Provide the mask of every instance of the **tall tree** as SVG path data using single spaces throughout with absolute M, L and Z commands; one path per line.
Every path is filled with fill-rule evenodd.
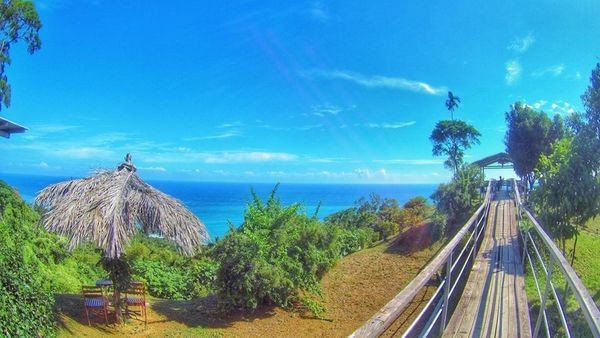
M 41 41 L 38 33 L 42 25 L 34 5 L 32 1 L 26 0 L 0 0 L 0 108 L 10 106 L 11 92 L 11 87 L 5 74 L 6 66 L 11 64 L 10 51 L 11 46 L 21 40 L 27 43 L 28 52 L 32 54 L 41 47 Z
M 461 101 L 459 97 L 454 95 L 450 90 L 448 93 L 448 98 L 445 103 L 446 106 L 449 111 L 450 111 L 451 115 L 451 119 L 453 120 L 453 114 L 454 110 L 458 107 L 458 103 L 462 102 Z
M 538 112 L 534 110 L 529 106 L 516 102 L 505 115 L 508 128 L 505 135 L 506 152 L 512 157 L 515 171 L 531 188 L 537 177 L 534 170 L 537 164 L 541 154 L 549 152 L 551 143 L 555 140 L 549 138 L 549 134 L 552 122 L 548 116 L 543 112 Z
M 588 122 L 589 128 L 591 128 L 593 132 L 595 132 L 598 138 L 600 138 L 600 63 L 597 63 L 595 68 L 592 72 L 590 79 L 590 85 L 586 91 L 582 96 L 582 101 L 586 108 L 585 116 Z
M 570 135 L 554 144 L 550 156 L 542 155 L 536 169 L 541 177 L 540 184 L 534 195 L 538 212 L 543 221 L 548 227 L 553 236 L 560 240 L 565 253 L 565 240 L 574 237 L 572 253 L 572 262 L 575 257 L 578 231 L 587 221 L 600 213 L 600 178 L 598 174 L 600 170 L 600 64 L 592 72 L 591 83 L 586 92 L 582 97 L 586 112 L 584 116 L 578 115 L 571 122 L 574 135 Z
M 474 127 L 461 120 L 442 120 L 437 123 L 429 138 L 433 144 L 432 152 L 434 156 L 448 155 L 448 159 L 444 163 L 447 168 L 452 169 L 455 176 L 458 172 L 460 167 L 463 163 L 464 151 L 469 148 L 474 144 L 480 144 L 479 138 L 481 135 Z

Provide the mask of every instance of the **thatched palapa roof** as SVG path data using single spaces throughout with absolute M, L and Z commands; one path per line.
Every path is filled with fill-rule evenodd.
M 68 181 L 49 186 L 41 191 L 36 199 L 36 203 L 44 208 L 42 224 L 47 230 L 67 236 L 69 240 L 69 248 L 73 249 L 83 241 L 88 240 L 96 244 L 105 251 L 105 256 L 109 258 L 117 258 L 123 254 L 125 246 L 140 228 L 147 234 L 159 235 L 176 243 L 184 254 L 193 255 L 200 243 L 208 241 L 208 234 L 202 222 L 180 202 L 154 188 L 139 178 L 128 154 L 125 161 L 117 170 L 100 172 L 90 177 Z

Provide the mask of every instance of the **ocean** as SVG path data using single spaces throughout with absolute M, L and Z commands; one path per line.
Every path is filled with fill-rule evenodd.
M 239 227 L 243 220 L 243 215 L 247 202 L 251 200 L 251 188 L 264 200 L 274 188 L 276 184 L 258 183 L 231 183 L 197 182 L 155 181 L 148 181 L 148 183 L 165 193 L 177 198 L 196 214 L 205 225 L 212 239 L 226 235 L 230 222 Z M 368 198 L 371 193 L 378 194 L 383 197 L 396 199 L 401 205 L 413 197 L 422 196 L 429 198 L 437 186 L 436 184 L 294 184 L 284 183 L 279 186 L 277 195 L 285 206 L 299 201 L 308 215 L 313 215 L 320 202 L 320 207 L 318 215 L 320 220 L 335 212 L 354 206 L 356 201 L 363 197 Z M 0 174 L 0 178 L 15 188 L 26 202 L 32 203 L 40 190 L 49 185 L 70 179 L 70 177 L 31 176 L 11 174 Z

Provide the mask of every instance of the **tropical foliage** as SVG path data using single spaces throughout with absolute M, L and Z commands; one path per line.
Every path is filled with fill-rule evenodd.
M 451 232 L 467 218 L 472 212 L 473 208 L 480 199 L 480 189 L 483 184 L 483 175 L 479 168 L 475 166 L 463 166 L 449 183 L 441 184 L 430 198 L 436 203 L 436 213 L 434 219 L 437 230 L 437 234 L 441 234 Z M 444 230 L 439 228 L 444 226 Z
M 527 184 L 528 188 L 532 188 L 534 183 L 537 178 L 535 169 L 542 154 L 548 154 L 551 150 L 551 144 L 565 135 L 564 124 L 559 115 L 555 116 L 553 122 L 543 111 L 536 111 L 531 107 L 517 101 L 505 115 L 507 126 L 507 130 L 504 138 L 507 153 L 511 156 L 516 174 L 520 176 Z
M 53 287 L 44 274 L 44 264 L 41 260 L 40 250 L 36 246 L 36 240 L 45 238 L 38 238 L 36 232 L 33 227 L 39 216 L 20 199 L 14 190 L 0 180 L 0 236 L 2 243 L 0 250 L 0 335 L 10 337 L 41 336 L 53 336 L 55 321 L 53 311 L 54 298 L 52 294 Z
M 574 260 L 579 230 L 584 224 L 600 212 L 600 178 L 597 174 L 600 170 L 600 106 L 599 102 L 600 94 L 600 63 L 592 72 L 590 87 L 582 97 L 586 110 L 585 114 L 572 119 L 576 124 L 566 136 L 554 143 L 548 155 L 542 154 L 536 169 L 536 174 L 540 177 L 539 185 L 534 194 L 537 213 L 551 234 L 560 241 L 564 253 L 566 253 L 565 242 L 569 239 L 574 237 L 572 254 Z
M 293 302 L 299 300 L 299 291 L 318 295 L 320 291 L 319 280 L 326 271 L 333 266 L 340 256 L 337 233 L 327 228 L 316 217 L 309 217 L 303 213 L 299 204 L 283 206 L 277 197 L 275 188 L 264 204 L 254 192 L 252 201 L 248 204 L 243 223 L 238 229 L 232 229 L 223 239 L 216 243 L 211 253 L 212 258 L 219 263 L 215 284 L 215 288 L 223 306 L 251 310 L 263 304 L 272 304 L 288 308 Z
M 6 68 L 11 62 L 10 53 L 10 49 L 12 45 L 22 40 L 26 43 L 28 52 L 32 54 L 41 47 L 41 41 L 38 33 L 42 25 L 34 5 L 32 1 L 24 0 L 2 0 L 0 3 L 0 108 L 10 106 L 11 96 L 11 87 L 5 72 Z
M 449 157 L 443 164 L 456 175 L 463 164 L 464 151 L 470 148 L 475 144 L 479 144 L 479 136 L 482 136 L 477 129 L 465 122 L 460 120 L 454 120 L 453 114 L 459 103 L 461 102 L 459 97 L 455 96 L 452 92 L 448 92 L 448 98 L 445 102 L 445 106 L 451 114 L 451 120 L 444 120 L 438 121 L 429 138 L 433 145 L 432 154 L 435 156 L 441 156 L 445 155 Z
M 433 147 L 432 152 L 434 156 L 441 156 L 445 155 L 449 157 L 444 163 L 446 167 L 452 170 L 456 174 L 463 163 L 464 151 L 469 148 L 474 144 L 479 144 L 479 137 L 481 134 L 472 126 L 461 120 L 442 120 L 437 123 L 430 137 Z

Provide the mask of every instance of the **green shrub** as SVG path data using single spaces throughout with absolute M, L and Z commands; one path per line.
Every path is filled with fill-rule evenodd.
M 191 299 L 195 297 L 191 272 L 178 267 L 168 265 L 162 261 L 134 261 L 132 264 L 132 275 L 135 280 L 140 280 L 145 282 L 149 294 L 155 297 L 169 299 Z
M 435 211 L 431 218 L 432 223 L 431 224 L 431 228 L 432 236 L 433 240 L 437 240 L 441 238 L 446 232 L 447 224 L 447 219 L 446 215 L 443 214 Z
M 440 185 L 431 197 L 436 204 L 436 212 L 446 215 L 447 223 L 446 232 L 452 232 L 471 214 L 474 204 L 479 198 L 479 188 L 483 183 L 483 177 L 478 167 L 469 166 L 462 167 L 454 177 L 450 183 Z
M 332 267 L 340 256 L 340 248 L 338 234 L 334 227 L 325 226 L 315 218 L 310 218 L 301 212 L 300 205 L 296 204 L 284 207 L 275 196 L 276 187 L 264 204 L 253 191 L 253 200 L 249 202 L 244 217 L 244 223 L 237 229 L 232 229 L 223 239 L 216 243 L 211 252 L 211 257 L 220 264 L 216 272 L 215 289 L 224 308 L 239 308 L 252 311 L 262 304 L 272 304 L 284 307 L 290 306 L 292 302 L 298 301 L 300 292 L 316 295 L 320 294 L 319 278 Z
M 367 228 L 349 229 L 339 228 L 338 233 L 338 238 L 341 256 L 345 256 L 350 254 L 361 250 L 367 247 L 379 239 L 379 234 L 375 232 L 372 228 Z
M 376 231 L 380 234 L 380 238 L 384 240 L 386 240 L 391 236 L 399 232 L 399 224 L 391 221 L 384 220 L 382 221 L 381 221 L 376 225 L 375 230 Z
M 205 296 L 209 294 L 213 291 L 216 278 L 217 271 L 219 266 L 218 263 L 207 257 L 203 257 L 203 258 L 195 260 L 191 263 L 192 286 L 195 294 L 199 296 Z
M 14 337 L 37 336 L 54 336 L 55 317 L 53 313 L 54 299 L 51 285 L 41 272 L 40 258 L 35 254 L 34 236 L 35 232 L 34 225 L 40 216 L 22 201 L 16 192 L 0 180 L 0 237 L 2 241 L 0 248 L 0 335 Z

